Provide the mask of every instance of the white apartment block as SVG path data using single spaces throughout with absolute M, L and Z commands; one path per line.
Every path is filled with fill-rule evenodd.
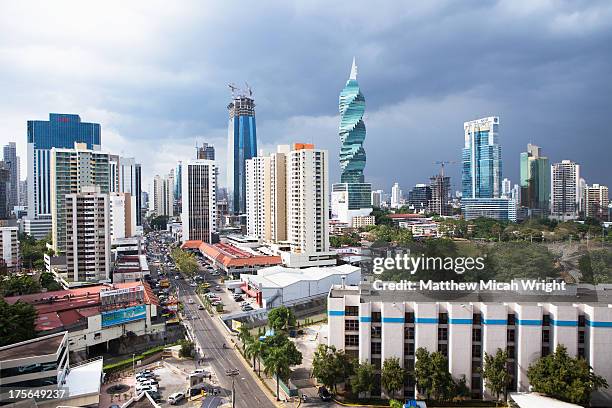
M 81 193 L 71 194 L 66 195 L 66 202 L 65 213 L 67 281 L 76 282 L 94 282 L 110 279 L 111 241 L 109 199 L 109 194 L 101 193 L 99 187 L 85 187 Z
M 558 345 L 564 345 L 571 356 L 585 358 L 596 373 L 612 384 L 612 360 L 609 355 L 612 348 L 612 296 L 609 291 L 579 288 L 572 286 L 563 291 L 539 294 L 535 292 L 485 291 L 458 294 L 388 290 L 367 283 L 359 286 L 334 285 L 328 296 L 328 344 L 342 350 L 363 362 L 371 362 L 378 371 L 386 359 L 396 357 L 405 369 L 414 369 L 416 349 L 423 347 L 432 352 L 440 351 L 448 357 L 450 374 L 457 380 L 464 375 L 474 398 L 492 398 L 491 392 L 485 388 L 479 370 L 482 366 L 485 353 L 494 354 L 498 349 L 507 350 L 509 355 L 509 368 L 513 378 L 508 391 L 529 392 L 528 367 L 542 356 L 553 352 Z M 612 389 L 605 389 L 593 395 L 594 406 L 610 406 L 612 402 Z M 408 378 L 403 391 L 405 398 L 414 396 L 414 383 Z
M 289 153 L 287 167 L 287 218 L 288 240 L 291 246 L 291 251 L 297 253 L 313 253 L 329 251 L 329 235 L 328 231 L 329 211 L 329 196 L 328 159 L 326 150 L 315 149 L 314 145 L 302 144 L 295 144 L 294 149 Z
M 368 226 L 375 225 L 375 216 L 369 215 L 365 215 L 367 216 L 353 216 L 352 219 L 352 228 L 358 228 Z
M 578 215 L 580 204 L 580 198 L 582 194 L 580 187 L 580 165 L 569 160 L 563 160 L 551 166 L 551 215 L 561 219 L 575 219 Z
M 397 182 L 392 186 L 391 195 L 391 208 L 395 209 L 400 208 L 401 204 L 402 195 L 402 191 L 400 188 L 398 183 Z
M 136 200 L 132 197 L 130 193 L 118 193 L 109 193 L 109 203 L 110 225 L 111 243 L 115 243 L 118 240 L 134 236 L 136 232 Z
M 214 160 L 197 159 L 182 164 L 181 178 L 182 200 L 182 211 L 181 215 L 182 225 L 182 241 L 199 240 L 209 243 L 213 243 L 213 234 L 216 233 L 217 220 L 216 199 L 216 192 L 217 184 L 216 180 L 218 171 Z
M 262 156 L 258 156 L 250 159 L 246 160 L 245 165 L 246 177 L 246 203 L 247 225 L 247 235 L 262 240 L 269 239 L 271 235 L 271 176 L 270 157 Z
M 156 175 L 154 178 L 154 187 L 153 210 L 157 216 L 166 216 L 170 217 L 174 216 L 174 201 L 173 196 L 174 182 L 174 178 L 172 174 L 162 176 Z
M 589 186 L 585 186 L 583 194 L 585 217 L 596 217 L 605 218 L 608 212 L 609 198 L 609 191 L 607 186 L 596 184 Z
M 16 270 L 19 266 L 19 261 L 20 257 L 19 253 L 18 226 L 0 226 L 0 249 L 2 252 L 2 259 L 4 263 L 9 270 Z

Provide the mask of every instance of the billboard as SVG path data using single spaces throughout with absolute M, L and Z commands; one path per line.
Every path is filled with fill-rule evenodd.
M 116 309 L 122 306 L 131 305 L 137 303 L 144 303 L 144 288 L 141 284 L 133 287 L 102 291 L 100 293 L 100 298 L 102 310 L 112 309 Z
M 101 313 L 102 322 L 101 323 L 102 327 L 107 327 L 115 325 L 127 323 L 138 320 L 145 319 L 146 317 L 146 305 L 138 305 L 131 307 L 125 308 L 112 311 L 102 312 Z

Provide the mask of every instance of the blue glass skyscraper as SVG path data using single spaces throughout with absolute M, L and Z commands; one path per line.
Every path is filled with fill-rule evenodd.
M 366 163 L 366 155 L 363 145 L 366 135 L 366 130 L 363 118 L 365 110 L 365 100 L 357 81 L 357 67 L 354 58 L 350 75 L 340 94 L 339 99 L 339 106 L 340 118 L 339 133 L 341 145 L 340 154 L 341 177 L 340 182 L 332 185 L 332 217 L 346 223 L 351 223 L 354 216 L 368 215 L 371 211 L 371 184 L 365 182 L 363 173 Z
M 28 195 L 28 219 L 51 219 L 50 164 L 50 153 L 52 148 L 73 148 L 76 142 L 85 143 L 88 149 L 99 150 L 101 143 L 101 124 L 82 122 L 79 115 L 50 113 L 49 121 L 35 120 L 27 121 Z
M 462 154 L 462 188 L 463 198 L 498 198 L 501 194 L 502 168 L 501 149 L 498 140 L 499 117 L 488 117 L 464 123 L 465 142 Z
M 229 113 L 228 136 L 227 183 L 229 203 L 229 211 L 234 214 L 246 214 L 246 194 L 245 161 L 253 157 L 257 156 L 257 145 L 254 101 L 251 90 L 247 88 L 247 91 L 234 94 L 232 102 L 228 106 Z

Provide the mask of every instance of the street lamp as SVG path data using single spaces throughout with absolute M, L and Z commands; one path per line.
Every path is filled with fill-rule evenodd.
M 226 370 L 226 375 L 232 378 L 232 408 L 235 408 L 235 377 L 240 374 L 238 369 L 228 369 L 230 370 Z

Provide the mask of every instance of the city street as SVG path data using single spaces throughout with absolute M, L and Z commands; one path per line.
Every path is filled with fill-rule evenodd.
M 227 397 L 231 396 L 232 380 L 226 376 L 226 370 L 237 368 L 241 373 L 235 378 L 236 398 L 236 407 L 243 408 L 251 408 L 255 406 L 259 408 L 276 406 L 260 388 L 261 386 L 246 370 L 251 369 L 245 367 L 241 358 L 236 351 L 231 348 L 224 349 L 223 344 L 228 342 L 221 328 L 216 325 L 206 311 L 198 309 L 198 303 L 194 288 L 190 287 L 185 281 L 172 279 L 173 285 L 179 289 L 180 297 L 183 302 L 186 314 L 198 317 L 190 319 L 189 323 L 194 329 L 198 343 L 202 348 L 205 357 L 216 373 Z M 191 297 L 195 302 L 191 304 L 186 300 Z

